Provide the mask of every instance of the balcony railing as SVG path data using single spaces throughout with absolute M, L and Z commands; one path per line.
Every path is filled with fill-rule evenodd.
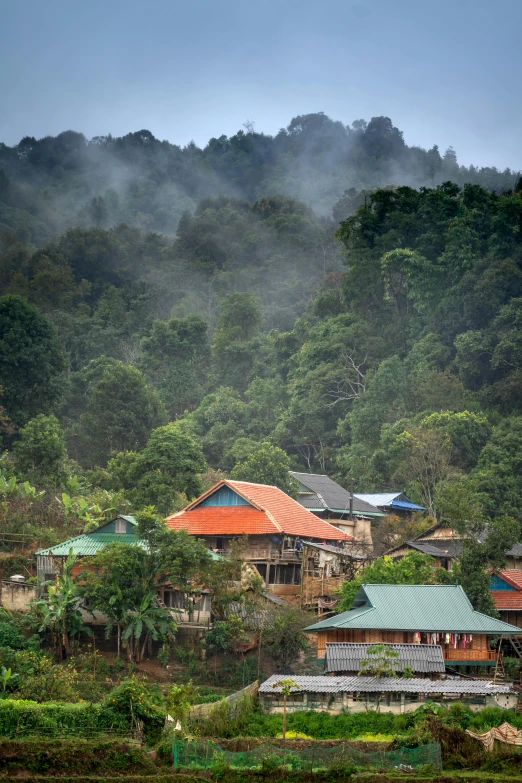
M 494 650 L 466 649 L 443 649 L 443 655 L 445 660 L 476 661 L 495 661 L 497 654 Z
M 296 550 L 291 549 L 261 548 L 251 548 L 246 551 L 244 556 L 247 561 L 266 560 L 292 562 L 301 562 L 302 558 L 302 553 Z M 213 550 L 224 557 L 229 557 L 231 549 Z

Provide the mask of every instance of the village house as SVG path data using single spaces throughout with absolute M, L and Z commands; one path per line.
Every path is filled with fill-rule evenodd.
M 37 558 L 37 574 L 39 583 L 53 581 L 63 568 L 63 563 L 71 552 L 77 559 L 72 571 L 73 576 L 77 576 L 85 567 L 81 561 L 88 557 L 92 557 L 102 550 L 105 546 L 114 542 L 146 546 L 145 542 L 136 537 L 137 522 L 132 516 L 118 515 L 117 516 L 93 530 L 69 539 L 57 545 L 39 550 L 36 554 Z M 192 593 L 185 593 L 174 589 L 167 583 L 156 586 L 158 605 L 172 611 L 172 616 L 179 627 L 188 626 L 205 629 L 209 627 L 211 622 L 211 604 L 209 591 L 204 588 L 199 588 Z M 102 612 L 92 612 L 85 609 L 82 613 L 86 622 L 92 625 L 104 625 L 108 619 Z
M 409 551 L 416 551 L 429 555 L 435 559 L 434 568 L 439 567 L 449 571 L 453 570 L 453 563 L 459 559 L 466 540 L 470 537 L 460 533 L 447 522 L 439 522 L 414 538 L 392 548 L 386 554 L 394 559 L 399 559 L 405 556 Z M 510 549 L 506 551 L 506 566 L 511 569 L 522 569 L 522 544 L 516 544 Z M 487 533 L 487 527 L 478 537 L 479 542 L 485 540 Z
M 296 501 L 320 518 L 326 519 L 333 525 L 357 539 L 366 552 L 371 552 L 373 548 L 371 525 L 372 519 L 382 518 L 385 514 L 379 509 L 356 496 L 345 489 L 326 475 L 306 473 L 291 471 L 291 475 L 298 481 L 299 493 Z
M 497 652 L 491 649 L 490 640 L 501 635 L 509 637 L 519 635 L 520 629 L 515 626 L 475 611 L 460 585 L 402 585 L 370 584 L 361 586 L 355 597 L 350 610 L 313 624 L 304 630 L 317 635 L 317 659 L 325 659 L 327 642 L 415 644 L 433 644 L 440 645 L 447 669 L 467 673 L 480 670 L 490 671 L 497 666 Z
M 490 589 L 494 604 L 503 621 L 520 628 L 522 637 L 522 570 L 510 569 L 496 573 L 492 573 L 490 583 Z
M 363 676 L 295 676 L 291 678 L 298 687 L 292 687 L 286 701 L 287 713 L 311 710 L 324 711 L 335 715 L 344 711 L 363 712 L 370 710 L 400 714 L 415 711 L 427 701 L 447 707 L 456 702 L 463 703 L 475 712 L 488 706 L 512 709 L 518 706 L 518 695 L 510 683 L 493 683 L 485 680 L 461 679 L 434 680 L 417 678 L 379 678 Z M 284 708 L 280 675 L 274 675 L 259 686 L 259 703 L 266 713 L 282 713 Z
M 334 591 L 348 574 L 353 572 L 353 563 L 360 564 L 365 560 L 358 552 L 356 539 L 316 516 L 276 487 L 240 481 L 222 480 L 182 510 L 168 517 L 166 522 L 169 527 L 177 530 L 186 529 L 189 534 L 203 539 L 209 548 L 225 556 L 229 554 L 232 541 L 244 535 L 248 537 L 243 556 L 246 562 L 255 568 L 271 592 L 301 605 L 317 606 L 318 598 L 328 601 L 335 600 Z

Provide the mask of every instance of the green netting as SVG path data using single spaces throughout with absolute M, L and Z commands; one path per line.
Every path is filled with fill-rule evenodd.
M 264 743 L 251 750 L 236 752 L 227 751 L 210 742 L 185 742 L 173 739 L 173 759 L 175 767 L 206 769 L 212 768 L 216 763 L 225 763 L 234 768 L 259 768 L 267 765 L 274 768 L 285 766 L 294 770 L 309 771 L 319 769 L 327 769 L 347 764 L 353 764 L 359 767 L 385 769 L 410 769 L 429 764 L 438 770 L 442 769 L 440 745 L 434 743 L 421 746 L 413 749 L 405 748 L 389 751 L 379 751 L 364 753 L 345 743 L 332 747 L 315 746 L 301 750 L 281 748 L 269 742 Z

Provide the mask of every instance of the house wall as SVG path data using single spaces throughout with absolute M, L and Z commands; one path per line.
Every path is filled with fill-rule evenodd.
M 104 525 L 96 529 L 96 531 L 91 531 L 98 533 L 111 533 L 128 534 L 133 535 L 136 531 L 136 527 L 121 517 L 117 517 Z
M 16 582 L 6 580 L 1 582 L 0 605 L 10 611 L 19 611 L 21 612 L 28 611 L 30 602 L 36 599 L 37 595 L 37 589 L 35 585 L 31 585 L 26 583 Z
M 310 710 L 327 712 L 331 714 L 339 714 L 346 710 L 352 712 L 366 712 L 370 710 L 400 714 L 414 711 L 428 701 L 447 707 L 457 702 L 463 703 L 473 711 L 479 711 L 485 707 L 500 707 L 504 709 L 515 709 L 518 703 L 517 693 L 507 694 L 499 694 L 476 697 L 464 696 L 460 695 L 456 698 L 442 698 L 436 694 L 430 694 L 426 699 L 420 694 L 401 693 L 395 692 L 386 694 L 364 693 L 354 698 L 354 693 L 344 693 L 333 694 L 311 693 L 291 694 L 287 699 L 287 713 Z M 265 713 L 283 713 L 283 697 L 279 694 L 264 694 L 259 694 L 260 705 Z
M 502 621 L 518 627 L 522 629 L 522 611 L 504 610 L 498 610 Z
M 520 557 L 506 556 L 506 561 L 505 570 L 509 569 L 522 570 L 522 558 Z
M 351 629 L 353 630 L 339 629 L 329 629 L 317 632 L 317 656 L 319 660 L 325 657 L 327 642 L 354 642 L 377 643 L 381 642 L 396 643 L 414 643 L 414 632 Z M 487 636 L 482 634 L 474 634 L 470 646 L 466 649 L 456 649 L 450 645 L 441 644 L 442 649 L 445 660 L 454 661 L 469 661 L 471 666 L 476 661 L 490 660 L 493 664 L 497 658 L 494 650 L 490 650 Z

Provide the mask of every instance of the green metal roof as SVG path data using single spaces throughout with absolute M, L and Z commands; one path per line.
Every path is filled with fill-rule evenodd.
M 462 587 L 458 585 L 376 585 L 370 584 L 360 587 L 350 610 L 310 626 L 304 630 L 313 632 L 329 629 L 363 629 L 436 632 L 449 632 L 495 634 L 521 634 L 521 629 L 478 612 L 474 610 Z
M 94 555 L 98 552 L 106 545 L 115 542 L 130 544 L 136 544 L 139 540 L 134 535 L 128 534 L 104 533 L 92 533 L 88 534 L 83 534 L 72 538 L 53 547 L 42 549 L 36 552 L 37 555 L 45 555 L 62 556 L 67 557 L 71 548 L 74 555 L 81 556 L 90 556 Z
M 133 525 L 137 527 L 138 523 L 134 517 L 130 515 L 126 515 L 120 514 L 115 518 L 121 518 Z
M 101 550 L 104 546 L 115 542 L 129 544 L 139 543 L 145 547 L 145 543 L 131 534 L 101 533 L 94 532 L 77 536 L 51 547 L 37 551 L 35 555 L 42 555 L 67 557 L 71 548 L 75 556 L 92 556 Z M 209 550 L 212 560 L 216 561 L 224 559 L 219 554 Z

